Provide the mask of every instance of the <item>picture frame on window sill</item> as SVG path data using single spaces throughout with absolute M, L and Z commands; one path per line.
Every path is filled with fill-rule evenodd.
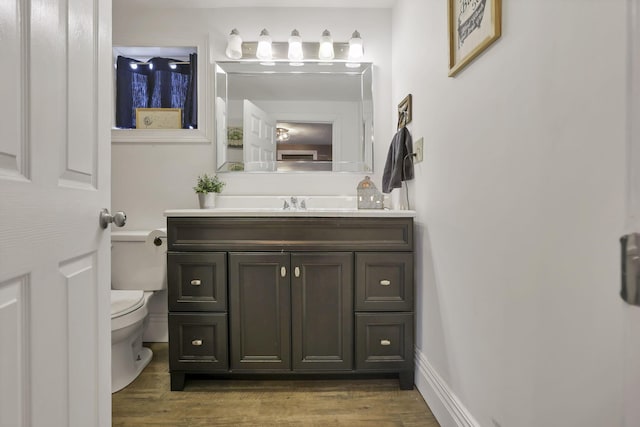
M 136 129 L 182 129 L 182 108 L 136 108 Z
M 502 17 L 501 0 L 448 0 L 449 57 L 449 77 L 453 77 L 469 64 L 501 36 L 501 21 Z

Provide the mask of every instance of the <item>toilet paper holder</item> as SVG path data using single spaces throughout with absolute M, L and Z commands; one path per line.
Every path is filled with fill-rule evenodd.
M 162 246 L 163 242 L 162 243 L 162 239 L 166 239 L 166 237 L 155 237 L 154 241 L 153 242 L 155 246 Z

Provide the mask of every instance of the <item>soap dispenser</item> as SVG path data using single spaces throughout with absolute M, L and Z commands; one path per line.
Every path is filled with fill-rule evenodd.
M 357 189 L 358 209 L 384 209 L 383 197 L 382 193 L 379 191 L 371 180 L 369 176 L 365 176 L 364 180 L 359 183 Z

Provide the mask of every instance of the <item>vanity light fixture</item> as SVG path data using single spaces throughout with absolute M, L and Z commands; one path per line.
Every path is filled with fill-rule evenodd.
M 288 59 L 292 61 L 289 65 L 298 66 L 304 65 L 301 61 L 305 58 L 304 57 L 302 45 L 302 39 L 297 29 L 294 29 L 291 34 L 288 40 Z
M 322 34 L 320 41 L 319 49 L 318 54 L 318 58 L 321 60 L 330 60 L 334 58 L 334 53 L 333 40 L 329 31 L 325 29 Z
M 330 32 L 326 28 L 318 42 L 303 42 L 298 29 L 292 30 L 287 40 L 283 42 L 273 42 L 269 33 L 266 29 L 262 30 L 257 41 L 243 41 L 237 30 L 233 29 L 228 38 L 227 48 L 225 52 L 227 57 L 233 60 L 251 61 L 256 60 L 263 65 L 274 65 L 278 62 L 287 62 L 292 66 L 301 66 L 308 62 L 316 62 L 320 65 L 326 65 L 336 61 L 344 62 L 347 67 L 361 67 L 360 61 L 363 56 L 363 42 L 358 31 L 354 31 L 349 42 L 340 42 L 334 43 Z
M 256 52 L 256 58 L 260 60 L 269 61 L 272 59 L 272 41 L 271 37 L 266 29 L 263 29 L 260 34 L 258 40 L 258 44 Z
M 237 29 L 234 28 L 231 32 L 228 37 L 228 41 L 226 51 L 226 56 L 232 59 L 238 59 L 242 58 L 242 39 Z

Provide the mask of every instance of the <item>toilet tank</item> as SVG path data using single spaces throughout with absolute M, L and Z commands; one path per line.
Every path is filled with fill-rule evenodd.
M 111 235 L 112 246 L 111 251 L 111 288 L 119 290 L 137 290 L 150 291 L 166 289 L 167 285 L 166 274 L 166 238 L 163 245 L 159 247 L 147 242 L 147 237 L 150 231 L 114 231 Z

